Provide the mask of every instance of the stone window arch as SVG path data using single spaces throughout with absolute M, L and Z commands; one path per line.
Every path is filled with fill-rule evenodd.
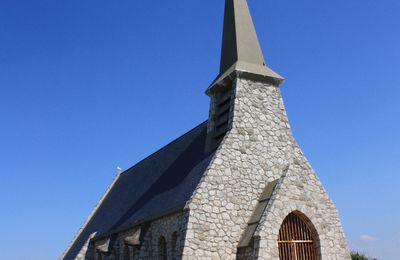
M 167 245 L 166 240 L 164 236 L 162 236 L 159 238 L 158 245 L 158 259 L 161 260 L 167 260 Z
M 313 225 L 309 219 L 303 214 L 299 212 L 292 212 L 285 218 L 280 228 L 279 233 L 278 241 L 279 253 L 279 260 L 319 260 L 319 242 L 318 235 Z
M 178 234 L 179 233 L 175 232 L 172 234 L 171 241 L 171 255 L 173 260 L 175 260 L 177 256 L 177 252 L 178 248 L 177 249 L 178 239 Z

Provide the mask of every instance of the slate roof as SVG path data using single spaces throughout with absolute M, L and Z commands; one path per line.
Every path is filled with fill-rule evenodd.
M 169 213 L 183 208 L 197 186 L 215 151 L 205 152 L 207 122 L 204 122 L 190 131 L 132 167 L 121 174 L 102 202 L 74 241 L 66 253 L 64 259 L 73 259 L 77 254 L 92 233 L 97 232 L 96 238 L 134 225 Z

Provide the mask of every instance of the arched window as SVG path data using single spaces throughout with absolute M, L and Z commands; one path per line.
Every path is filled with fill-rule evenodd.
M 128 245 L 126 244 L 124 245 L 123 258 L 125 260 L 130 260 L 130 249 Z
M 279 251 L 280 260 L 318 260 L 317 247 L 317 237 L 316 233 L 313 229 L 311 222 L 306 220 L 306 221 L 297 214 L 295 213 L 290 213 L 284 220 L 280 228 L 278 241 Z
M 177 232 L 175 232 L 172 234 L 171 245 L 171 255 L 173 260 L 177 257 L 177 246 L 178 236 Z
M 162 235 L 159 239 L 158 247 L 159 255 L 159 259 L 162 260 L 167 260 L 167 244 L 165 239 Z
M 120 259 L 120 247 L 119 243 L 116 243 L 113 248 L 113 259 L 118 260 Z
M 96 255 L 96 260 L 103 260 L 103 256 L 101 252 L 97 252 Z

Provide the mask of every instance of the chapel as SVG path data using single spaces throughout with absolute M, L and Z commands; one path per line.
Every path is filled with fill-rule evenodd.
M 66 249 L 61 259 L 94 260 L 254 260 L 351 260 L 337 209 L 293 137 L 280 91 L 283 78 L 267 66 L 264 59 L 246 0 L 226 0 L 219 73 L 205 91 L 210 99 L 209 117 L 202 123 L 125 171 L 118 173 L 105 193 Z

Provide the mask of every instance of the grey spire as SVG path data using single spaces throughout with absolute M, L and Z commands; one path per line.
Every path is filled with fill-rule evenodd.
M 224 84 L 225 79 L 235 73 L 240 73 L 255 76 L 259 79 L 263 79 L 272 81 L 278 84 L 284 79 L 265 65 L 264 59 L 257 36 L 246 0 L 225 0 L 225 9 L 223 35 L 220 70 L 220 74 L 219 75 L 207 91 L 208 93 L 216 85 Z

